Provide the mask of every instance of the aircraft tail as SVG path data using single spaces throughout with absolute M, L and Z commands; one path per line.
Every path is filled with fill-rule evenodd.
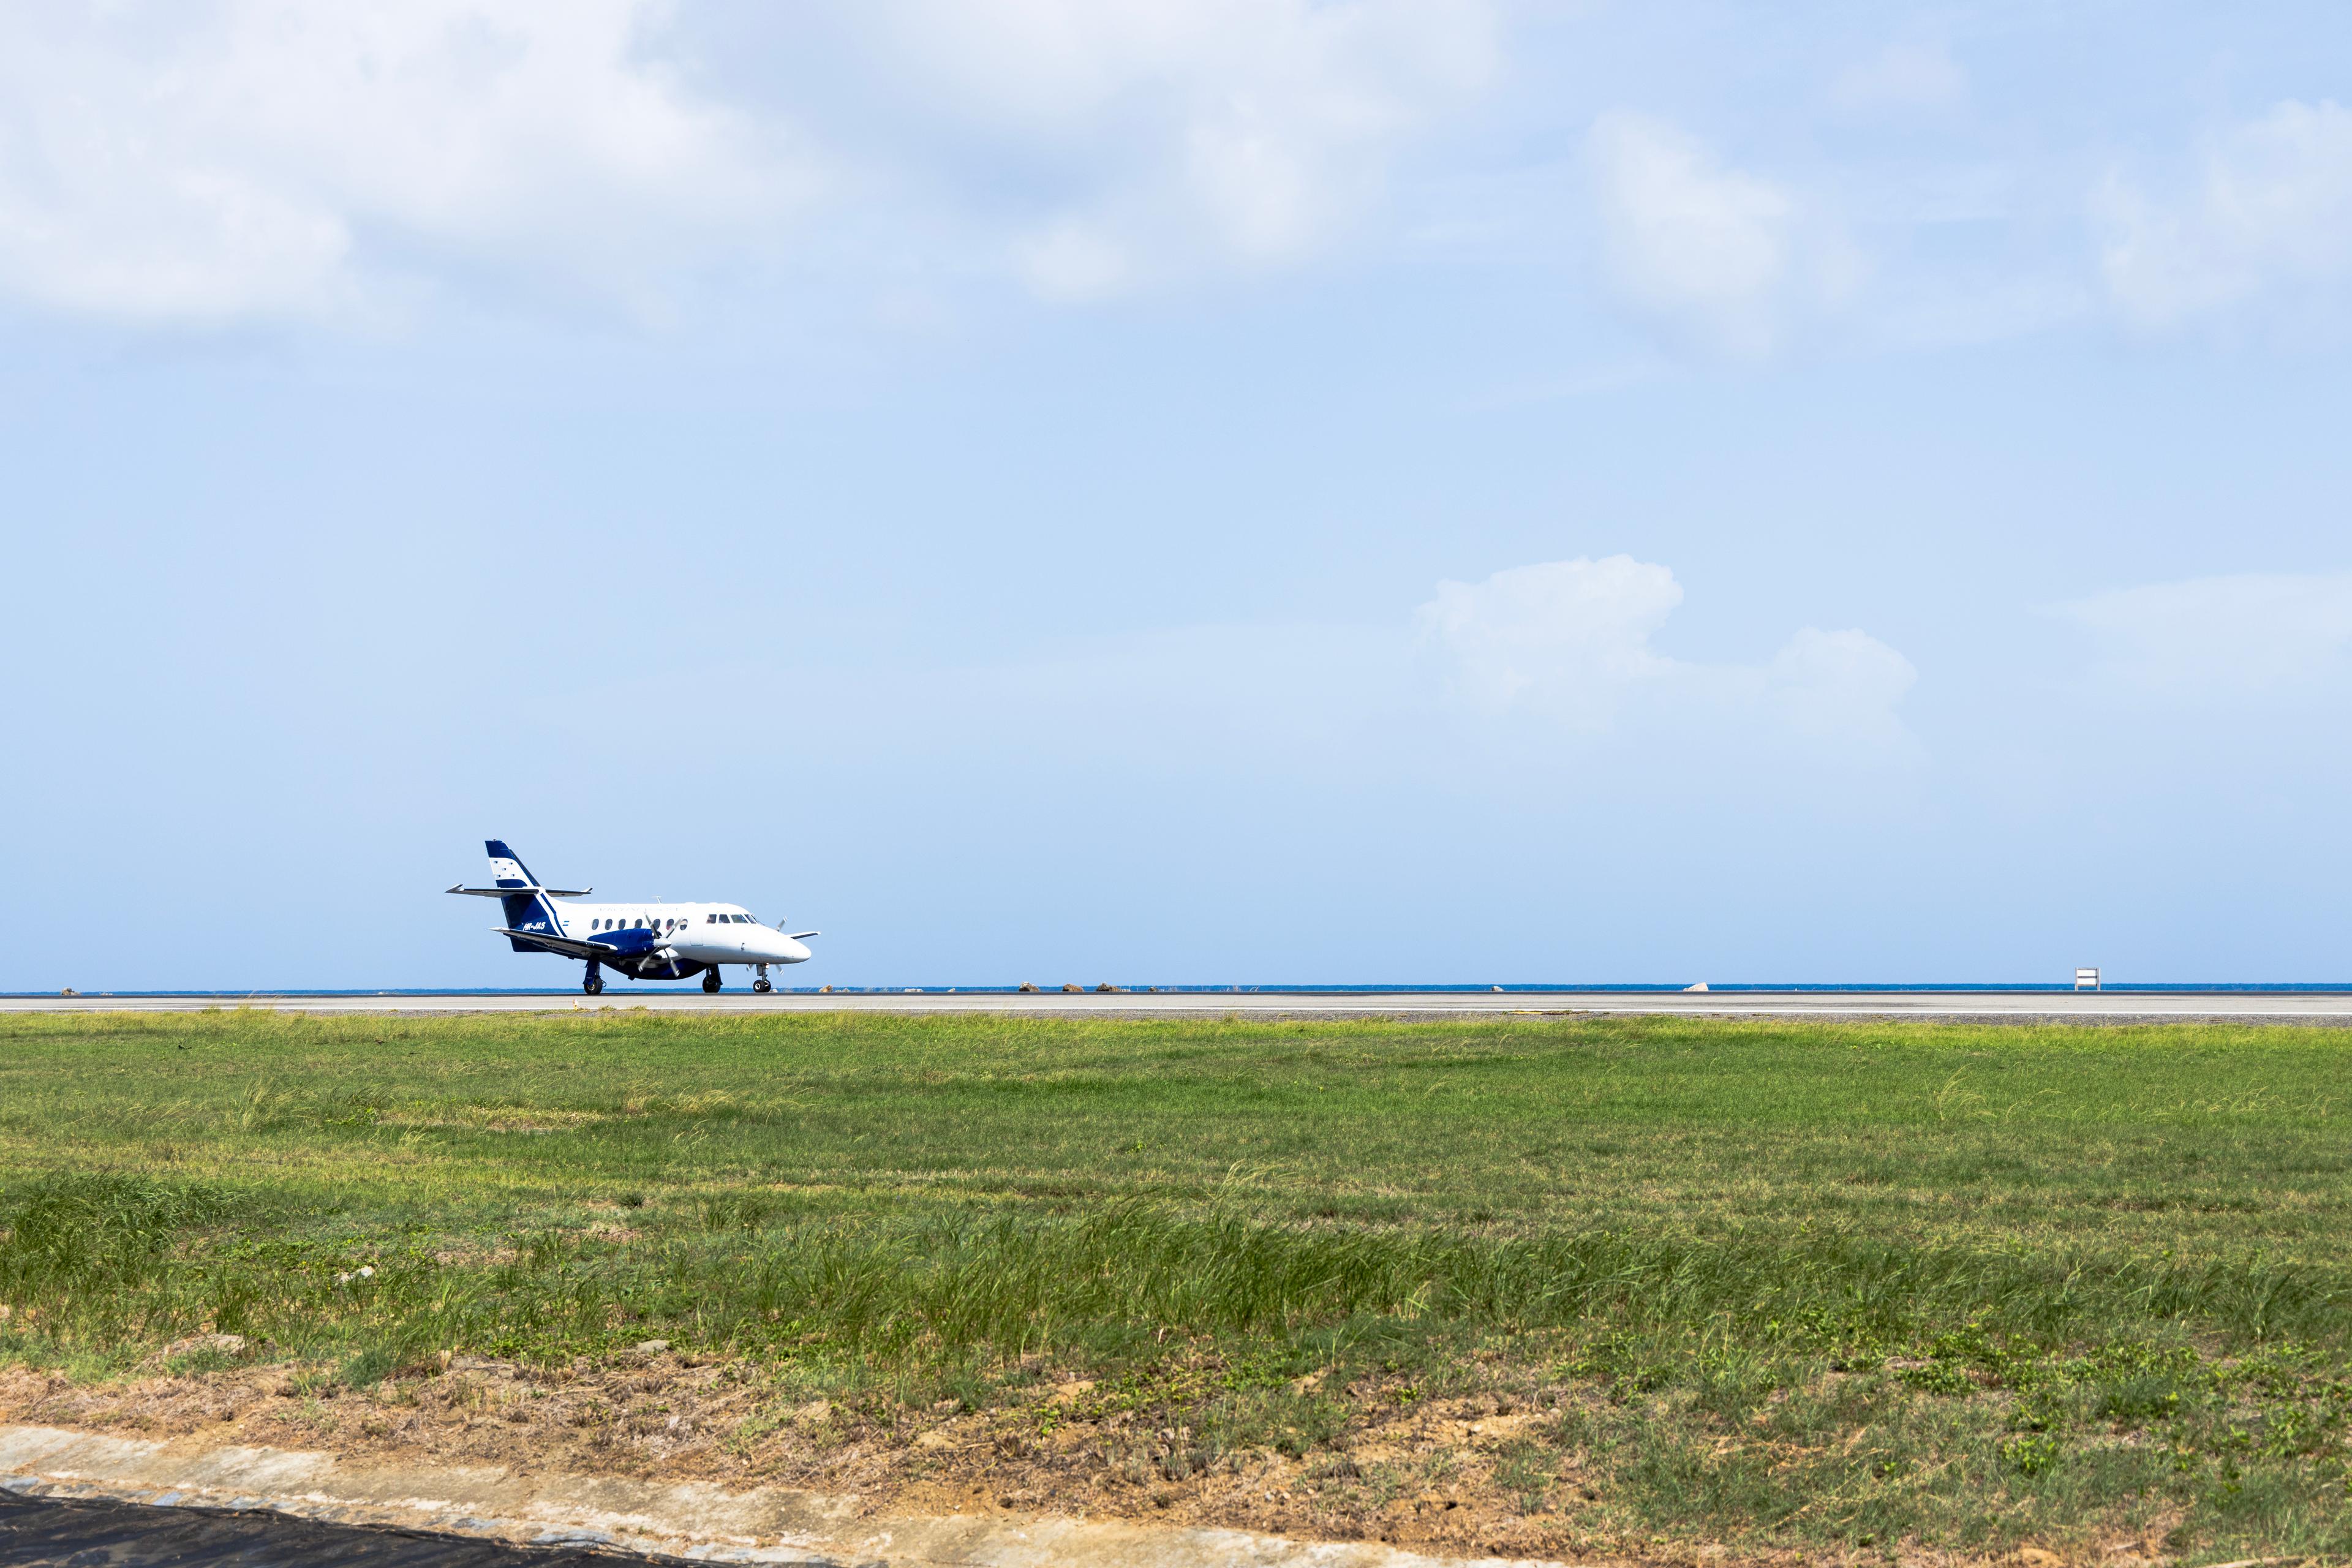
M 485 841 L 496 888 L 522 889 L 500 899 L 507 927 L 519 931 L 539 931 L 552 935 L 562 934 L 562 927 L 553 909 L 547 901 L 539 882 L 503 840 Z M 510 944 L 517 952 L 534 951 L 521 941 L 510 936 Z
M 541 885 L 503 840 L 486 840 L 486 848 L 490 861 L 494 883 L 499 887 L 536 888 Z
M 541 885 L 503 840 L 486 840 L 495 886 L 480 888 L 454 886 L 446 890 L 449 893 L 500 899 L 506 930 L 511 933 L 537 932 L 558 938 L 566 935 L 561 918 L 551 900 L 562 898 L 585 898 L 593 889 L 551 889 Z M 510 943 L 517 952 L 537 951 L 520 934 L 510 934 Z

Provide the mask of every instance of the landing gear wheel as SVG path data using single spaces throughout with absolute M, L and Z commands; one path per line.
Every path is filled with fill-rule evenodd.
M 718 994 L 721 988 L 721 978 L 719 970 L 715 967 L 706 973 L 702 982 L 702 989 L 707 994 Z
M 583 989 L 588 995 L 597 995 L 602 994 L 605 984 L 600 976 L 591 975 L 583 979 Z
M 771 993 L 773 989 L 772 982 L 765 977 L 755 980 L 752 988 L 755 993 L 761 994 Z

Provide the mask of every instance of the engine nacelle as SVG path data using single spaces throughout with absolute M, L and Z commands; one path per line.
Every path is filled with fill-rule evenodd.
M 708 966 L 698 962 L 683 960 L 671 955 L 653 953 L 625 961 L 615 961 L 615 967 L 625 963 L 626 971 L 635 978 L 646 980 L 666 979 L 670 980 L 688 978 L 702 972 Z

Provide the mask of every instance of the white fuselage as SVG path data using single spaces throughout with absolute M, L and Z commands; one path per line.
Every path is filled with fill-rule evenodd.
M 636 930 L 652 931 L 660 944 L 684 961 L 708 964 L 799 963 L 812 957 L 811 950 L 794 937 L 759 922 L 742 907 L 730 904 L 642 902 L 636 903 L 593 903 L 549 897 L 541 900 L 554 911 L 560 929 L 553 934 L 577 941 L 598 941 L 603 932 Z

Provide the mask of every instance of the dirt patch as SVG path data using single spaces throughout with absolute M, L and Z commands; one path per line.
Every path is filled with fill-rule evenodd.
M 648 1346 L 633 1354 L 552 1370 L 474 1357 L 410 1370 L 367 1389 L 341 1388 L 323 1370 L 260 1364 L 91 1385 L 17 1367 L 0 1369 L 0 1420 L 144 1438 L 326 1451 L 360 1463 L 502 1467 L 671 1483 L 704 1480 L 724 1488 L 790 1487 L 851 1500 L 859 1517 L 1125 1520 L 1145 1524 L 1234 1529 L 1308 1541 L 1380 1542 L 1433 1556 L 1629 1561 L 1679 1565 L 1871 1563 L 1927 1568 L 1980 1560 L 1927 1550 L 1743 1552 L 1626 1536 L 1611 1529 L 1599 1486 L 1585 1479 L 1582 1455 L 1544 1450 L 1526 1439 L 1530 1427 L 1556 1417 L 1566 1389 L 1521 1401 L 1489 1394 L 1392 1406 L 1384 1399 L 1351 1400 L 1345 1429 L 1299 1459 L 1271 1447 L 1232 1453 L 1197 1469 L 1187 1461 L 1189 1434 L 1161 1406 L 1121 1407 L 1118 1394 L 1083 1380 L 1040 1384 L 1013 1403 L 971 1412 L 949 1400 L 927 1413 L 793 1394 L 751 1364 L 699 1359 Z M 2114 1568 L 2145 1568 L 2162 1554 L 2155 1539 L 2105 1545 Z
M 326 1450 L 355 1458 L 442 1465 L 498 1465 L 727 1486 L 782 1485 L 856 1496 L 868 1511 L 942 1515 L 1062 1515 L 1238 1529 L 1328 1541 L 1377 1541 L 1438 1554 L 1522 1558 L 1585 1555 L 1604 1546 L 1575 1520 L 1573 1488 L 1562 1497 L 1571 1509 L 1525 1512 L 1494 1484 L 1496 1451 L 1535 1412 L 1496 1412 L 1493 1400 L 1439 1402 L 1367 1427 L 1339 1454 L 1317 1453 L 1303 1464 L 1270 1448 L 1228 1458 L 1206 1473 L 1182 1474 L 1184 1434 L 1139 1411 L 1107 1409 L 1086 1381 L 1041 1386 L 1030 1402 L 983 1412 L 877 1413 L 835 1401 L 785 1397 L 751 1368 L 659 1352 L 552 1371 L 470 1357 L 353 1392 L 320 1374 L 265 1364 L 91 1385 L 17 1367 L 0 1371 L 0 1419 L 160 1439 L 201 1433 L 215 1443 Z

